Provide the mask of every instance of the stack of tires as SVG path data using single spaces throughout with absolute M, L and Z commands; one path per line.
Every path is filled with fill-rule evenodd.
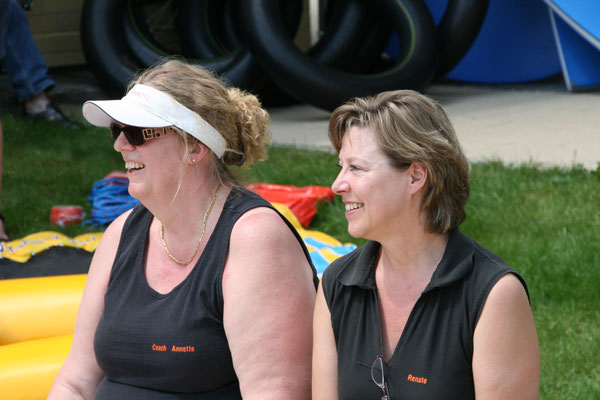
M 442 18 L 436 26 L 426 2 L 421 0 L 320 0 L 321 19 L 320 39 L 308 50 L 302 51 L 294 43 L 304 5 L 302 0 L 86 0 L 82 12 L 81 34 L 84 52 L 88 65 L 108 88 L 121 94 L 137 72 L 170 55 L 180 55 L 215 72 L 231 84 L 253 92 L 262 97 L 290 98 L 331 111 L 350 98 L 396 89 L 412 89 L 421 91 L 453 69 L 467 52 L 475 39 L 486 15 L 489 0 L 448 0 Z

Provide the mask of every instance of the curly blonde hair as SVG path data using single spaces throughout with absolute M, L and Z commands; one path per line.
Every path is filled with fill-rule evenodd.
M 267 148 L 271 143 L 269 114 L 261 105 L 256 96 L 234 87 L 229 87 L 211 72 L 200 66 L 191 64 L 176 58 L 170 57 L 162 60 L 141 73 L 129 84 L 128 91 L 136 84 L 147 84 L 169 95 L 181 104 L 198 114 L 219 132 L 227 142 L 227 150 L 220 161 L 213 152 L 213 176 L 224 184 L 239 185 L 227 165 L 248 166 L 258 161 L 266 159 Z M 186 146 L 198 140 L 185 132 L 178 129 Z
M 329 138 L 335 150 L 339 153 L 344 135 L 350 127 L 357 126 L 371 129 L 381 150 L 391 161 L 395 168 L 403 170 L 415 162 L 423 164 L 428 172 L 428 180 L 423 197 L 421 207 L 427 217 L 427 227 L 430 232 L 444 233 L 458 226 L 465 218 L 465 207 L 469 194 L 470 165 L 463 152 L 447 114 L 439 103 L 428 97 L 412 90 L 398 90 L 381 93 L 373 97 L 357 98 L 337 108 L 330 117 L 329 130 Z

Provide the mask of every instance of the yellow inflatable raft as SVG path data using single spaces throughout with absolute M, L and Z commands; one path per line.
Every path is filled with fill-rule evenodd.
M 73 333 L 75 320 L 87 275 L 70 275 L 0 280 L 0 345 L 32 340 Z
M 0 280 L 0 398 L 7 400 L 41 400 L 46 398 L 53 381 L 66 358 L 72 342 L 75 321 L 87 275 L 66 275 L 46 277 Z
M 71 346 L 73 334 L 21 342 L 0 346 L 0 384 L 1 398 L 7 400 L 38 400 L 46 399 L 52 384 L 60 368 L 64 362 Z

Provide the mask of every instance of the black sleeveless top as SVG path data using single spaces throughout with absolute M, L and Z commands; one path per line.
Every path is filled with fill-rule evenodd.
M 527 291 L 524 280 L 502 260 L 456 229 L 451 232 L 445 252 L 430 281 L 413 307 L 393 354 L 384 366 L 384 373 L 391 399 L 416 400 L 439 399 L 475 399 L 472 366 L 474 330 L 488 294 L 496 282 L 505 274 L 512 273 L 519 278 Z M 355 251 L 336 260 L 325 271 L 322 278 L 323 291 L 331 314 L 331 320 L 338 353 L 338 391 L 340 400 L 354 399 L 358 400 L 381 399 L 382 391 L 371 379 L 371 367 L 377 356 L 383 354 L 381 326 L 374 271 L 380 250 L 380 243 L 369 241 Z
M 230 194 L 213 232 L 199 260 L 188 276 L 168 294 L 158 293 L 149 286 L 143 273 L 143 263 L 149 229 L 153 216 L 143 205 L 136 206 L 124 225 L 105 298 L 105 308 L 96 331 L 94 345 L 97 362 L 106 375 L 98 386 L 96 400 L 136 399 L 242 399 L 223 325 L 222 275 L 228 251 L 231 231 L 237 220 L 246 212 L 257 207 L 268 207 L 275 210 L 266 200 L 244 189 L 233 189 Z M 315 287 L 319 282 L 307 250 L 301 238 L 289 222 L 282 216 L 300 243 L 313 270 Z

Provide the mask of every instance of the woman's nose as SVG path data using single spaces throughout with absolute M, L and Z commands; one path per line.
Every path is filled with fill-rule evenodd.
M 113 146 L 114 148 L 117 152 L 121 152 L 124 150 L 128 150 L 133 147 L 128 141 L 123 133 L 124 132 L 121 132 L 115 141 Z
M 338 175 L 334 181 L 331 186 L 332 191 L 336 194 L 340 194 L 348 190 L 348 184 L 346 180 L 345 179 L 343 171 L 340 171 Z

